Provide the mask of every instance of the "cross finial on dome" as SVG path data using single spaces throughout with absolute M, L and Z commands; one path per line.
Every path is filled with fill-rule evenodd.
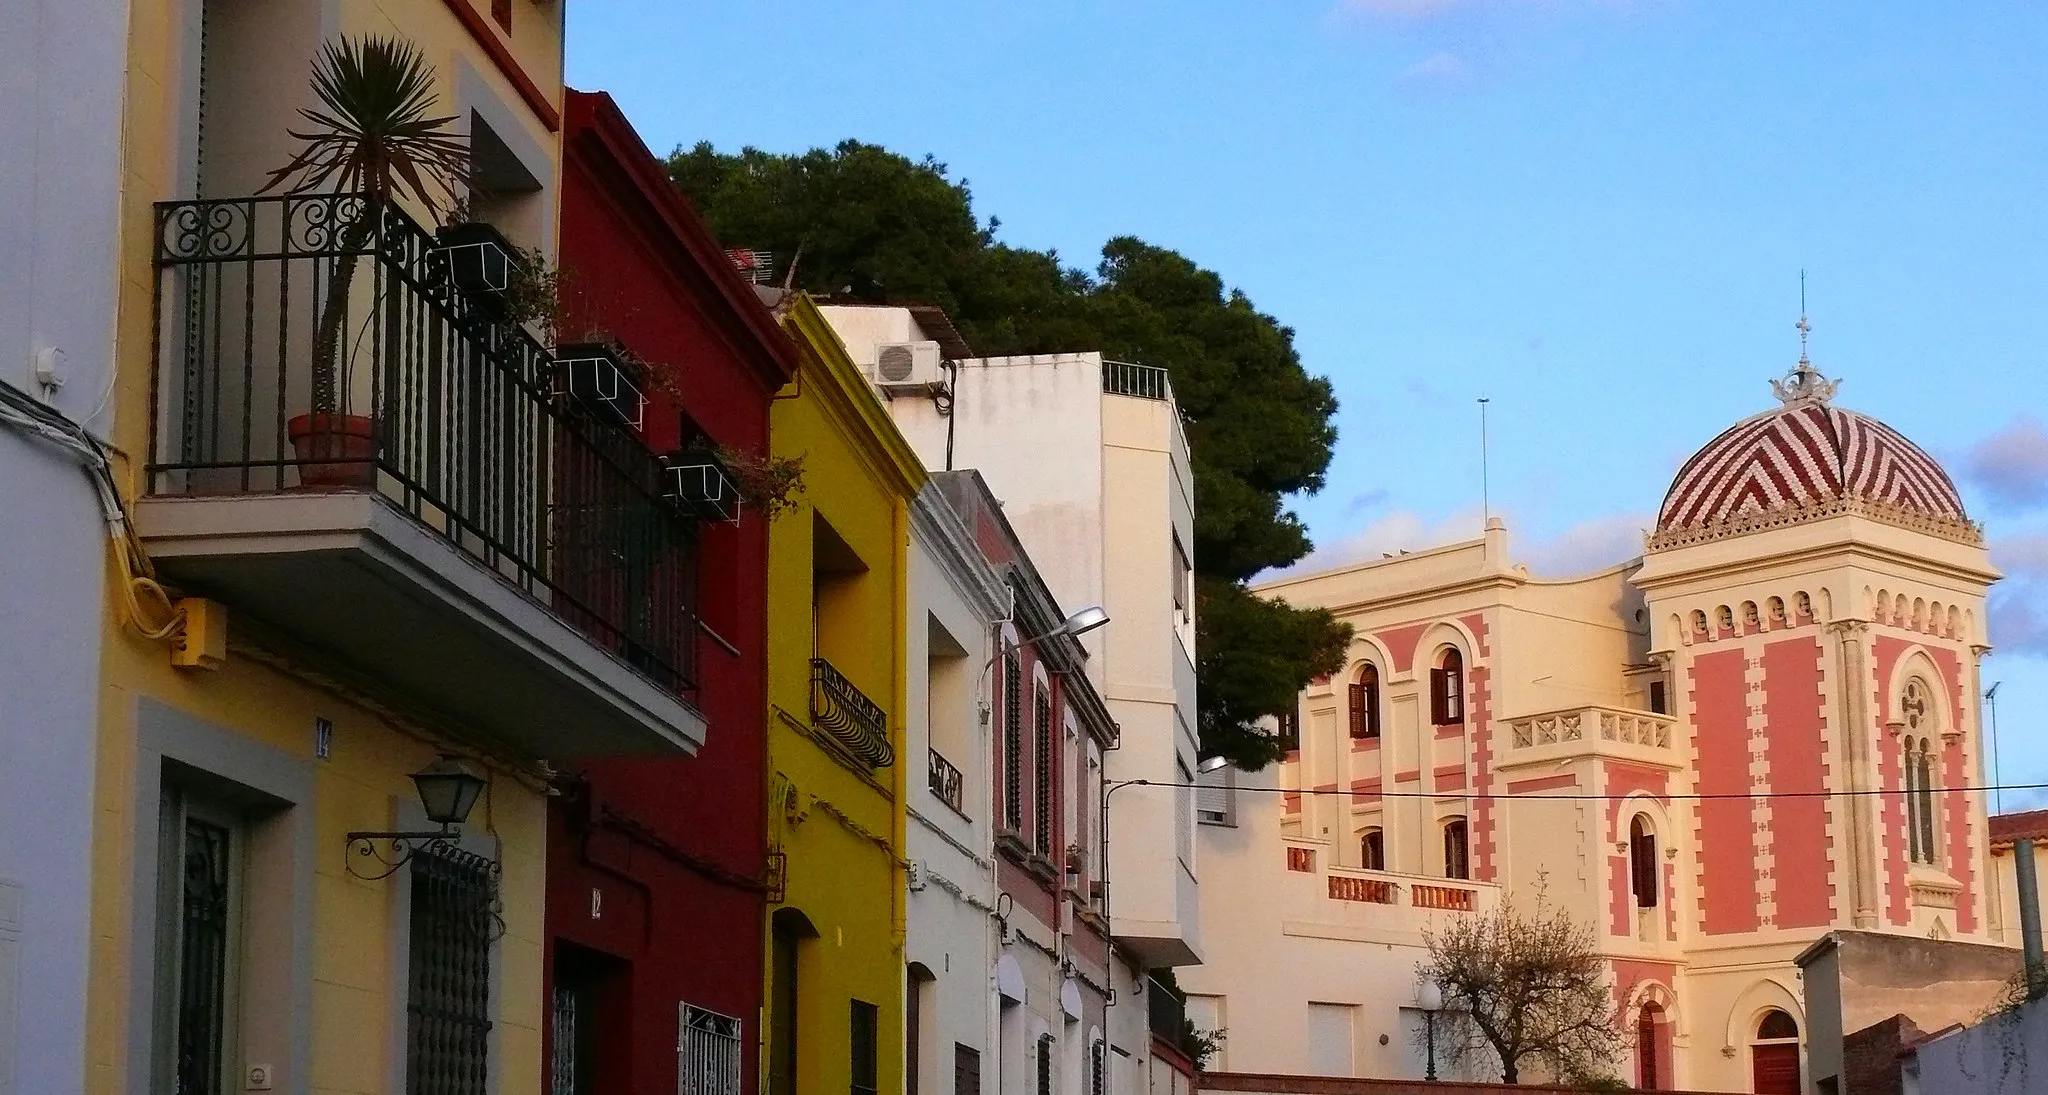
M 1799 333 L 1801 352 L 1797 363 L 1784 380 L 1771 380 L 1773 393 L 1783 402 L 1789 404 L 1808 401 L 1826 403 L 1834 396 L 1840 381 L 1829 380 L 1813 367 L 1808 354 L 1808 339 L 1811 329 L 1805 310 L 1805 276 L 1802 270 L 1801 279 L 1802 313 L 1795 326 Z

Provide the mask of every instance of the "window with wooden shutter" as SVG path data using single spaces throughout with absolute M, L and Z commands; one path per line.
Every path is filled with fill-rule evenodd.
M 1365 737 L 1365 689 L 1363 683 L 1355 682 L 1348 686 L 1349 692 L 1348 704 L 1349 736 L 1354 739 L 1361 739 Z
M 981 1095 L 981 1065 L 979 1050 L 956 1042 L 954 1066 L 954 1095 Z
M 1040 1035 L 1037 1045 L 1037 1095 L 1053 1095 L 1053 1080 L 1052 1053 L 1054 1039 L 1050 1034 Z
M 1297 752 L 1300 748 L 1299 720 L 1297 711 L 1289 711 L 1281 714 L 1277 720 L 1277 743 L 1283 752 Z
M 1020 832 L 1023 824 L 1023 783 L 1022 671 L 1021 660 L 1015 646 L 1004 651 L 1003 736 L 1003 815 L 1005 827 L 1012 832 Z
M 1373 828 L 1365 831 L 1361 839 L 1361 867 L 1366 870 L 1381 871 L 1385 870 L 1384 834 L 1380 828 Z
M 1440 665 L 1430 671 L 1432 723 L 1436 725 L 1454 725 L 1464 722 L 1464 676 L 1461 653 L 1454 649 L 1448 649 L 1442 656 Z
M 1449 820 L 1443 828 L 1444 848 L 1444 877 L 1455 879 L 1469 879 L 1468 833 L 1466 820 L 1461 817 Z
M 1042 686 L 1035 689 L 1034 722 L 1034 802 L 1035 814 L 1034 823 L 1035 849 L 1042 854 L 1050 854 L 1053 843 L 1053 789 L 1054 777 L 1053 754 L 1052 713 L 1049 689 Z
M 1368 663 L 1361 667 L 1357 681 L 1349 686 L 1349 733 L 1354 740 L 1380 737 L 1380 683 L 1376 666 Z
M 1648 695 L 1649 710 L 1653 713 L 1662 714 L 1669 714 L 1666 687 L 1666 683 L 1660 679 L 1649 682 Z
M 1655 908 L 1658 904 L 1658 889 L 1655 836 L 1643 815 L 1638 815 L 1631 821 L 1630 848 L 1631 886 L 1638 908 Z

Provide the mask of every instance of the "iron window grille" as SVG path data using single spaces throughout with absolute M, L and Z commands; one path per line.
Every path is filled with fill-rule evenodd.
M 1107 1067 L 1106 1044 L 1099 1040 L 1092 1044 L 1090 1049 L 1091 1095 L 1107 1095 Z
M 1037 1095 L 1053 1095 L 1053 1064 L 1052 1060 L 1054 1038 L 1049 1034 L 1042 1034 L 1039 1038 L 1037 1044 Z
M 671 692 L 688 693 L 694 672 L 697 521 L 665 499 L 660 465 L 620 416 L 555 389 L 559 372 L 548 349 L 450 278 L 450 251 L 399 208 L 358 193 L 170 202 L 155 206 L 155 369 L 147 490 L 154 495 L 212 495 L 339 487 L 376 492 Z
M 558 982 L 553 989 L 551 1034 L 552 1052 L 550 1065 L 551 1095 L 585 1095 L 580 1084 L 580 997 L 573 987 Z
M 824 658 L 812 658 L 811 714 L 813 723 L 850 754 L 870 767 L 887 767 L 894 762 L 893 748 L 889 740 L 886 713 Z
M 412 857 L 408 994 L 407 1095 L 486 1095 L 490 1013 L 490 949 L 497 919 L 494 869 L 490 860 L 449 846 L 429 845 Z
M 177 1023 L 177 1091 L 183 1095 L 219 1095 L 223 1090 L 227 963 L 231 937 L 230 903 L 231 841 L 229 829 L 189 816 L 184 822 L 181 881 Z
M 742 1095 L 742 1020 L 683 1002 L 679 1007 L 678 1063 L 679 1095 Z

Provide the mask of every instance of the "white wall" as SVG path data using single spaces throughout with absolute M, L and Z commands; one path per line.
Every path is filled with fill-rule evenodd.
M 83 1070 L 96 708 L 105 537 L 91 488 L 76 464 L 0 425 L 0 648 L 0 884 L 18 888 L 19 908 L 11 959 L 0 956 L 0 1091 L 6 1095 L 76 1090 Z M 37 349 L 55 346 L 64 350 L 64 381 L 54 405 L 74 420 L 85 420 L 101 406 L 113 357 L 118 202 L 123 174 L 120 144 L 129 9 L 124 0 L 11 0 L 0 11 L 0 189 L 0 382 L 35 393 L 29 366 Z M 20 1003 L 9 1022 L 6 1003 L 11 989 Z
M 991 971 L 994 964 L 990 918 L 996 891 L 989 831 L 991 758 L 988 729 L 979 719 L 975 680 L 990 656 L 998 587 L 994 574 L 977 553 L 967 532 L 935 488 L 928 486 L 916 504 L 909 566 L 906 664 L 908 668 L 906 755 L 898 761 L 908 767 L 910 804 L 906 851 L 923 876 L 923 888 L 910 894 L 906 960 L 923 964 L 937 979 L 923 988 L 919 1055 L 924 1090 L 950 1089 L 956 1043 L 980 1049 L 985 1090 L 995 1090 L 997 1059 L 992 1033 Z M 947 759 L 963 773 L 963 809 L 957 812 L 929 789 L 927 757 L 935 737 L 949 744 Z

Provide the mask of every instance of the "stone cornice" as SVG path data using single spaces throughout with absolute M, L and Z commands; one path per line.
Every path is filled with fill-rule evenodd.
M 1782 507 L 1702 525 L 1661 529 L 1646 538 L 1646 551 L 1660 551 L 1841 516 L 1860 516 L 1905 529 L 1973 546 L 1984 543 L 1981 524 L 1937 517 L 1906 507 L 1856 498 L 1839 498 L 1817 503 Z

